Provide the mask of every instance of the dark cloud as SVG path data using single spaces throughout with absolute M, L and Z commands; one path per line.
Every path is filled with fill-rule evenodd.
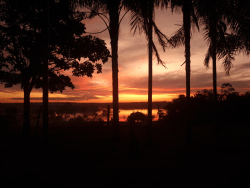
M 0 92 L 7 93 L 13 93 L 13 91 L 8 90 L 0 89 Z
M 15 85 L 11 88 L 5 88 L 5 85 L 4 84 L 0 84 L 0 92 L 11 93 L 17 91 L 23 91 L 20 86 L 21 85 Z
M 89 99 L 92 99 L 91 96 L 97 96 L 95 95 L 102 96 L 107 96 L 112 95 L 112 88 L 109 89 L 111 90 L 103 89 L 100 88 L 99 90 L 97 89 L 82 89 L 70 91 L 66 91 L 62 93 L 68 95 L 77 95 L 90 96 Z
M 242 75 L 242 73 L 244 73 L 248 75 L 250 78 L 250 62 L 242 63 L 243 64 L 238 64 L 234 62 L 233 61 L 233 66 L 230 72 L 230 76 L 231 74 L 232 76 L 236 74 L 236 75 L 238 74 Z
M 156 93 L 185 93 L 186 81 L 185 74 L 180 74 L 178 70 L 161 75 L 157 75 L 153 77 L 153 92 Z M 231 78 L 224 73 L 226 72 L 219 72 L 217 75 L 217 87 L 219 87 L 224 83 L 228 82 L 232 84 L 235 89 L 241 93 L 245 92 L 246 88 L 250 88 L 250 77 L 247 70 L 245 69 L 250 69 L 250 67 L 247 63 L 235 67 L 235 69 L 233 72 L 235 77 L 239 77 L 239 79 Z M 200 89 L 205 88 L 212 88 L 212 73 L 208 72 L 202 73 L 199 70 L 195 73 L 191 74 L 191 92 L 195 92 Z M 139 88 L 135 93 L 140 93 L 147 94 L 147 91 L 141 89 L 147 89 L 148 85 L 148 78 L 149 77 L 145 76 L 138 79 L 128 78 L 126 80 L 126 86 L 129 88 Z M 133 89 L 127 89 L 127 91 L 133 91 Z M 159 89 L 162 88 L 162 90 Z

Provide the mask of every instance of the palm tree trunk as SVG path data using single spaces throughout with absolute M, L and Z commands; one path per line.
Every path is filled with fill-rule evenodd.
M 119 101 L 118 82 L 118 45 L 119 25 L 119 7 L 120 1 L 115 1 L 111 3 L 113 4 L 108 4 L 109 8 L 110 24 L 110 34 L 111 42 L 112 62 L 112 67 L 113 95 L 113 135 L 114 139 L 119 139 L 120 135 L 119 134 Z
M 153 43 L 152 32 L 153 6 L 153 1 L 151 0 L 149 2 L 149 10 L 148 8 L 149 13 L 148 22 L 149 22 L 148 29 L 148 56 L 149 60 L 148 69 L 149 73 L 148 78 L 148 122 L 147 139 L 147 144 L 148 146 L 152 145 L 153 141 L 152 132 L 152 49 Z
M 30 91 L 29 87 L 25 86 L 24 89 L 24 115 L 23 132 L 23 137 L 24 141 L 28 142 L 30 135 Z
M 44 14 L 43 31 L 42 29 L 43 35 L 43 140 L 45 145 L 49 144 L 48 143 L 48 54 L 49 48 L 48 50 L 49 41 L 48 43 L 49 37 L 49 1 L 47 0 L 45 1 L 44 2 Z
M 216 24 L 217 20 L 215 14 L 212 15 L 211 26 L 211 33 L 212 51 L 213 69 L 213 99 L 214 115 L 214 119 L 215 133 L 215 137 L 216 143 L 218 146 L 219 142 L 219 131 L 217 121 L 217 79 L 216 62 L 216 41 L 217 35 Z
M 190 31 L 191 27 L 190 16 L 190 5 L 188 1 L 184 1 L 183 8 L 183 20 L 185 36 L 185 53 L 186 71 L 186 107 L 187 113 L 186 111 L 187 119 L 187 143 L 190 144 L 192 143 L 192 138 L 190 116 L 190 71 L 191 73 L 190 64 L 191 63 L 190 56 L 191 56 L 190 49 Z
M 138 154 L 137 141 L 137 140 L 135 132 L 135 120 L 131 120 L 127 123 L 129 124 L 129 157 L 132 159 L 136 159 Z

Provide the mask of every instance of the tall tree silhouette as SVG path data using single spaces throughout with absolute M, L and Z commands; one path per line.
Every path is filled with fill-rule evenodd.
M 119 119 L 119 114 L 118 97 L 119 99 L 118 90 L 118 43 L 119 29 L 120 23 L 123 18 L 130 9 L 132 12 L 132 28 L 137 28 L 139 22 L 144 24 L 144 26 L 139 26 L 139 31 L 143 28 L 146 33 L 149 37 L 148 30 L 148 26 L 149 18 L 148 14 L 152 10 L 152 16 L 154 8 L 149 6 L 150 0 L 145 5 L 145 1 L 137 0 L 118 0 L 114 1 L 108 0 L 98 0 L 92 1 L 84 0 L 79 0 L 80 4 L 90 9 L 91 13 L 90 17 L 97 15 L 101 17 L 101 18 L 105 23 L 107 27 L 105 30 L 108 29 L 110 34 L 112 54 L 112 68 L 113 90 L 113 121 L 114 125 L 113 128 L 113 132 L 115 137 L 119 137 L 119 131 L 118 127 Z M 157 34 L 161 36 L 159 39 L 160 43 L 164 46 L 167 44 L 162 39 L 164 35 L 158 29 L 152 21 L 152 25 L 153 25 Z M 155 52 L 157 58 L 159 62 L 164 63 L 160 59 L 158 53 L 154 44 L 153 43 L 152 47 Z M 120 12 L 121 13 L 121 8 L 125 8 L 126 11 L 119 21 Z M 143 16 L 138 14 L 138 9 L 142 14 L 142 10 L 147 13 Z M 141 8 L 138 8 L 138 4 L 142 6 Z M 151 115 L 153 110 L 148 110 L 151 111 Z M 108 17 L 105 17 L 107 13 Z M 150 95 L 152 100 L 152 94 Z M 155 4 L 151 3 L 153 6 Z M 149 12 L 147 10 L 150 8 Z M 151 89 L 152 85 L 151 83 Z M 151 92 L 152 93 L 152 88 Z M 152 107 L 152 102 L 151 105 Z M 149 107 L 150 109 L 150 104 Z
M 122 8 L 124 8 L 124 5 L 122 0 L 79 0 L 79 2 L 80 6 L 84 7 L 92 11 L 90 17 L 98 15 L 106 24 L 106 29 L 104 29 L 104 30 L 108 29 L 110 37 L 111 43 L 112 65 L 112 75 L 113 97 L 113 136 L 115 139 L 119 139 L 119 101 L 118 80 L 118 45 L 119 31 L 120 23 L 126 13 L 120 18 Z
M 151 146 L 153 142 L 152 131 L 152 76 L 152 72 L 153 74 L 152 65 L 153 60 L 152 62 L 153 53 L 154 53 L 159 63 L 163 65 L 165 67 L 164 63 L 161 59 L 159 55 L 155 45 L 153 41 L 153 28 L 160 44 L 163 48 L 164 52 L 165 51 L 165 47 L 167 47 L 169 42 L 167 37 L 159 30 L 154 21 L 154 15 L 155 7 L 159 7 L 160 5 L 164 6 L 164 3 L 160 1 L 150 0 L 145 1 L 139 0 L 130 1 L 128 0 L 128 5 L 132 5 L 130 6 L 132 12 L 131 17 L 131 30 L 134 30 L 134 35 L 137 30 L 139 30 L 139 33 L 145 32 L 148 42 L 148 97 L 148 119 L 147 142 L 147 146 Z
M 209 2 L 200 0 L 197 0 L 198 13 L 202 19 L 201 18 L 201 23 L 204 27 L 204 35 L 209 44 L 209 47 L 205 59 L 204 63 L 208 68 L 210 58 L 212 58 L 213 70 L 213 97 L 214 119 L 215 133 L 216 143 L 219 144 L 219 128 L 217 122 L 217 105 L 218 101 L 217 90 L 217 72 L 216 68 L 217 64 L 217 54 L 220 58 L 224 57 L 223 65 L 228 74 L 229 72 L 233 58 L 232 54 L 235 51 L 229 51 L 231 50 L 228 46 L 227 39 L 230 39 L 226 33 L 227 28 L 226 23 L 228 16 L 227 11 L 230 0 L 213 0 Z
M 249 30 L 250 16 L 249 12 L 250 4 L 249 2 L 234 0 L 221 0 L 216 2 L 214 6 L 209 8 L 211 10 L 215 9 L 217 11 L 214 13 L 206 13 L 205 11 L 209 7 L 210 3 L 206 4 L 205 2 L 201 1 L 197 1 L 197 3 L 200 8 L 198 12 L 203 18 L 201 22 L 202 25 L 205 26 L 204 31 L 205 38 L 209 43 L 209 47 L 207 51 L 204 63 L 208 68 L 209 62 L 213 55 L 212 42 L 212 34 L 211 30 L 212 26 L 212 18 L 216 17 L 217 21 L 214 21 L 216 26 L 216 32 L 214 31 L 216 35 L 216 53 L 218 60 L 223 59 L 223 65 L 227 75 L 228 75 L 232 67 L 232 62 L 234 61 L 234 57 L 240 52 L 244 52 L 249 53 Z M 212 16 L 216 14 L 217 16 Z
M 112 64 L 112 70 L 113 90 L 113 134 L 115 138 L 119 139 L 120 135 L 119 134 L 119 96 L 118 77 L 118 46 L 119 26 L 119 19 L 120 7 L 121 1 L 119 0 L 115 0 L 117 1 L 107 1 L 107 9 L 109 10 L 110 26 L 110 31 L 109 29 L 110 34 L 111 44 Z
M 42 62 L 44 57 L 42 53 L 43 47 L 41 44 L 44 38 L 41 31 L 43 18 L 43 8 L 41 4 L 37 4 L 33 1 L 27 2 L 30 6 L 28 7 L 29 11 L 25 10 L 22 1 L 15 0 L 10 3 L 6 1 L 5 6 L 1 7 L 1 12 L 5 12 L 0 17 L 1 22 L 0 29 L 2 42 L 0 46 L 0 81 L 4 83 L 7 88 L 20 83 L 21 87 L 24 91 L 24 138 L 27 140 L 29 136 L 29 131 L 30 93 L 33 88 L 39 88 L 43 87 L 43 66 Z M 86 75 L 91 77 L 95 68 L 101 73 L 101 65 L 97 63 L 94 67 L 93 63 L 101 60 L 106 63 L 110 54 L 103 41 L 97 38 L 89 36 L 81 36 L 84 32 L 85 26 L 78 20 L 78 16 L 70 18 L 64 15 L 59 16 L 57 11 L 56 17 L 51 14 L 51 25 L 53 26 L 50 32 L 51 39 L 48 45 L 49 50 L 47 50 L 48 64 L 47 70 L 48 72 L 48 87 L 51 92 L 62 91 L 67 87 L 75 88 L 68 76 L 63 75 L 61 70 L 65 70 L 72 69 L 75 76 L 81 76 Z M 81 58 L 86 58 L 83 63 L 79 62 Z M 60 7 L 56 6 L 58 11 Z
M 250 26 L 249 28 L 250 22 L 250 13 L 249 11 L 250 7 L 250 3 L 249 1 L 231 0 L 228 4 L 227 15 L 230 31 L 232 32 L 229 38 L 230 45 L 226 45 L 231 48 L 230 51 L 234 52 L 234 51 L 246 53 L 248 55 L 249 55 L 250 49 Z
M 190 49 L 190 30 L 191 26 L 190 17 L 190 1 L 185 1 L 184 0 L 182 9 L 183 15 L 183 22 L 184 30 L 185 42 L 185 46 L 186 72 L 186 93 L 187 111 L 187 139 L 188 143 L 190 143 L 192 142 L 191 131 L 191 127 L 189 118 L 190 97 L 190 71 L 191 73 L 190 64 L 191 63 L 190 56 L 191 56 Z
M 190 113 L 190 88 L 191 88 L 190 84 L 191 64 L 190 40 L 191 38 L 191 25 L 195 25 L 199 30 L 198 20 L 195 13 L 195 7 L 194 0 L 183 0 L 179 1 L 177 0 L 175 1 L 171 1 L 171 3 L 172 11 L 173 9 L 181 7 L 183 15 L 183 26 L 176 32 L 174 36 L 172 36 L 170 40 L 171 42 L 175 47 L 184 44 L 185 48 L 185 62 L 184 62 L 186 66 L 186 115 L 187 135 L 187 143 L 190 144 L 192 143 L 192 134 L 191 130 Z
M 216 7 L 215 2 L 211 2 L 212 4 L 210 15 L 208 15 L 209 22 L 209 26 L 210 26 L 209 30 L 211 41 L 212 54 L 213 68 L 213 96 L 214 114 L 214 123 L 216 131 L 215 132 L 216 141 L 218 144 L 219 140 L 219 133 L 217 121 L 217 100 L 218 102 L 217 95 L 217 81 L 216 58 L 216 45 L 217 31 L 216 24 L 218 20 L 218 15 L 215 7 Z
M 43 68 L 42 66 L 43 72 L 43 139 L 45 144 L 47 145 L 48 143 L 48 128 L 49 124 L 48 119 L 48 64 L 49 44 L 49 15 L 50 1 L 48 0 L 44 0 L 43 3 L 43 23 L 41 31 L 43 38 L 43 44 L 42 42 L 43 50 Z
M 152 123 L 152 71 L 153 73 L 152 66 L 152 56 L 153 50 L 152 52 L 153 42 L 153 32 L 152 27 L 154 6 L 154 2 L 151 0 L 147 2 L 148 5 L 147 9 L 148 7 L 148 51 L 149 49 L 148 57 L 149 61 L 148 68 L 148 105 L 148 132 L 147 141 L 149 145 L 152 144 Z

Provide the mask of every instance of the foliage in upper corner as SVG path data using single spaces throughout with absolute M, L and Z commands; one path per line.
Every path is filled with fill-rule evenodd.
M 0 8 L 0 37 L 1 41 L 0 46 L 0 79 L 1 83 L 5 83 L 6 88 L 20 83 L 22 88 L 27 87 L 31 90 L 33 87 L 38 88 L 42 87 L 42 60 L 43 62 L 42 30 L 44 19 L 42 4 L 40 1 L 36 2 L 29 0 L 24 4 L 23 1 L 17 0 L 8 1 L 2 0 Z M 78 76 L 86 76 L 91 77 L 96 68 L 98 73 L 102 72 L 102 65 L 97 61 L 107 62 L 110 54 L 104 41 L 98 38 L 90 36 L 83 36 L 85 29 L 85 25 L 81 22 L 84 18 L 82 14 L 78 13 L 72 13 L 66 5 L 54 2 L 50 2 L 49 49 L 49 86 L 51 93 L 58 90 L 62 92 L 67 87 L 74 88 L 73 84 L 68 76 L 62 74 L 64 70 L 72 69 L 73 75 Z

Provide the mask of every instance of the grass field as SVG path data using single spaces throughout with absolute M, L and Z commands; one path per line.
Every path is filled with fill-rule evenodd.
M 220 135 L 221 141 L 219 146 L 215 147 L 214 130 L 212 126 L 200 126 L 192 127 L 193 133 L 193 143 L 190 147 L 185 144 L 186 130 L 184 126 L 176 126 L 164 125 L 162 129 L 158 124 L 158 122 L 154 122 L 153 129 L 153 138 L 154 144 L 152 148 L 146 147 L 146 123 L 137 123 L 135 127 L 135 133 L 137 141 L 137 146 L 134 141 L 134 150 L 130 150 L 130 141 L 128 125 L 124 121 L 120 125 L 120 141 L 112 142 L 111 135 L 111 131 L 101 123 L 88 123 L 79 125 L 66 122 L 51 122 L 49 140 L 49 146 L 47 150 L 43 148 L 41 127 L 40 126 L 36 135 L 36 126 L 31 126 L 31 137 L 29 145 L 22 142 L 22 128 L 20 123 L 17 127 L 13 125 L 1 127 L 1 136 L 0 140 L 1 144 L 1 182 L 6 181 L 9 185 L 14 184 L 23 185 L 32 185 L 33 187 L 53 185 L 62 186 L 70 185 L 74 187 L 76 185 L 90 187 L 180 187 L 177 185 L 189 185 L 203 187 L 208 186 L 225 187 L 233 184 L 238 187 L 249 186 L 250 172 L 250 155 L 249 151 L 250 131 L 249 127 L 245 126 L 229 126 L 220 128 Z

